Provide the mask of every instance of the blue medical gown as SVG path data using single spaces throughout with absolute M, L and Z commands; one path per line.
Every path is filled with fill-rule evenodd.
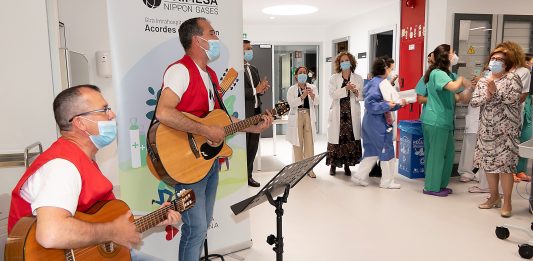
M 378 156 L 380 161 L 387 161 L 394 158 L 393 135 L 392 131 L 388 132 L 386 131 L 387 127 L 385 116 L 385 112 L 398 110 L 401 107 L 397 104 L 394 108 L 390 109 L 388 102 L 384 100 L 379 87 L 380 84 L 384 79 L 380 77 L 374 77 L 365 85 L 363 90 L 365 109 L 362 125 L 362 134 L 364 153 L 363 157 Z

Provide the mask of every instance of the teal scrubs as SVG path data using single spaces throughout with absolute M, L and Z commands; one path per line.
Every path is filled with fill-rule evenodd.
M 447 187 L 449 182 L 453 165 L 455 151 L 454 132 L 455 100 L 455 93 L 449 91 L 444 88 L 448 83 L 455 80 L 456 76 L 452 74 L 448 74 L 440 69 L 434 69 L 431 73 L 426 88 L 428 100 L 425 106 L 421 119 L 423 124 L 424 144 L 425 166 L 425 183 L 424 190 L 429 191 L 438 192 L 442 189 Z

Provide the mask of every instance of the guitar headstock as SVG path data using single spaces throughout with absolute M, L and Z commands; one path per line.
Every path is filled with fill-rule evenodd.
M 223 93 L 233 88 L 237 82 L 238 81 L 237 76 L 238 78 L 238 72 L 232 67 L 233 68 L 226 69 L 222 77 L 220 85 L 221 91 Z
M 179 192 L 178 193 L 176 198 L 171 204 L 172 206 L 176 206 L 175 210 L 181 213 L 193 207 L 195 203 L 196 200 L 194 191 L 191 189 L 184 189 Z
M 271 113 L 275 116 L 281 117 L 282 116 L 289 112 L 290 108 L 289 103 L 283 100 L 281 100 L 277 102 L 274 107 L 275 113 Z

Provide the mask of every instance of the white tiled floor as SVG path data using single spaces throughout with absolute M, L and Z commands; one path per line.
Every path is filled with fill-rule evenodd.
M 485 200 L 486 194 L 472 194 L 467 192 L 467 188 L 475 183 L 461 184 L 457 178 L 452 178 L 450 187 L 454 189 L 454 194 L 444 198 L 422 195 L 423 180 L 410 180 L 400 176 L 396 179 L 402 184 L 401 190 L 385 190 L 377 187 L 378 178 L 368 188 L 354 186 L 339 168 L 336 176 L 330 176 L 324 159 L 315 169 L 317 179 L 305 178 L 290 192 L 288 201 L 284 206 L 283 229 L 285 245 L 284 260 L 296 261 L 305 260 L 407 260 L 411 261 L 468 260 L 499 261 L 522 260 L 518 254 L 517 244 L 529 239 L 523 232 L 511 230 L 511 237 L 504 241 L 497 239 L 494 232 L 496 226 L 506 223 L 530 227 L 533 217 L 527 210 L 527 201 L 521 198 L 516 191 L 513 195 L 513 216 L 507 220 L 499 216 L 499 209 L 483 210 L 478 209 L 477 205 Z M 251 210 L 251 229 L 253 244 L 252 248 L 225 256 L 227 260 L 249 260 L 254 261 L 275 260 L 275 254 L 266 242 L 266 237 L 276 231 L 274 207 L 266 203 Z M 272 139 L 261 139 L 263 154 L 263 170 L 254 173 L 254 177 L 264 185 L 277 171 L 292 161 L 292 149 L 282 136 L 278 138 L 276 157 L 272 155 Z M 326 145 L 324 136 L 315 143 L 315 154 L 325 151 Z M 519 189 L 523 195 L 526 184 L 520 183 Z M 250 188 L 250 195 L 257 193 L 258 189 Z

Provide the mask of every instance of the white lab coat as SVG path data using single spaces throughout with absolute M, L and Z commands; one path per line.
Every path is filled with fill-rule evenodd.
M 347 97 L 347 91 L 345 87 L 341 88 L 343 81 L 341 73 L 337 73 L 330 76 L 329 87 L 329 94 L 332 101 L 329 112 L 328 127 L 328 143 L 335 144 L 339 144 L 340 120 L 340 99 Z M 363 80 L 361 76 L 351 72 L 350 82 L 354 83 L 358 92 L 357 98 L 352 92 L 350 96 L 351 113 L 353 133 L 355 140 L 361 140 L 361 112 L 360 103 L 363 99 Z
M 296 84 L 288 88 L 287 94 L 287 98 L 290 108 L 288 119 L 288 126 L 286 138 L 292 145 L 299 146 L 298 123 L 298 106 L 303 105 L 304 102 L 298 97 L 298 85 Z M 309 98 L 311 126 L 313 135 L 313 140 L 315 140 L 316 132 L 316 117 L 315 106 L 319 104 L 319 100 L 320 100 L 318 91 L 315 85 L 310 84 L 306 82 L 306 86 L 311 88 L 315 95 L 314 99 Z

